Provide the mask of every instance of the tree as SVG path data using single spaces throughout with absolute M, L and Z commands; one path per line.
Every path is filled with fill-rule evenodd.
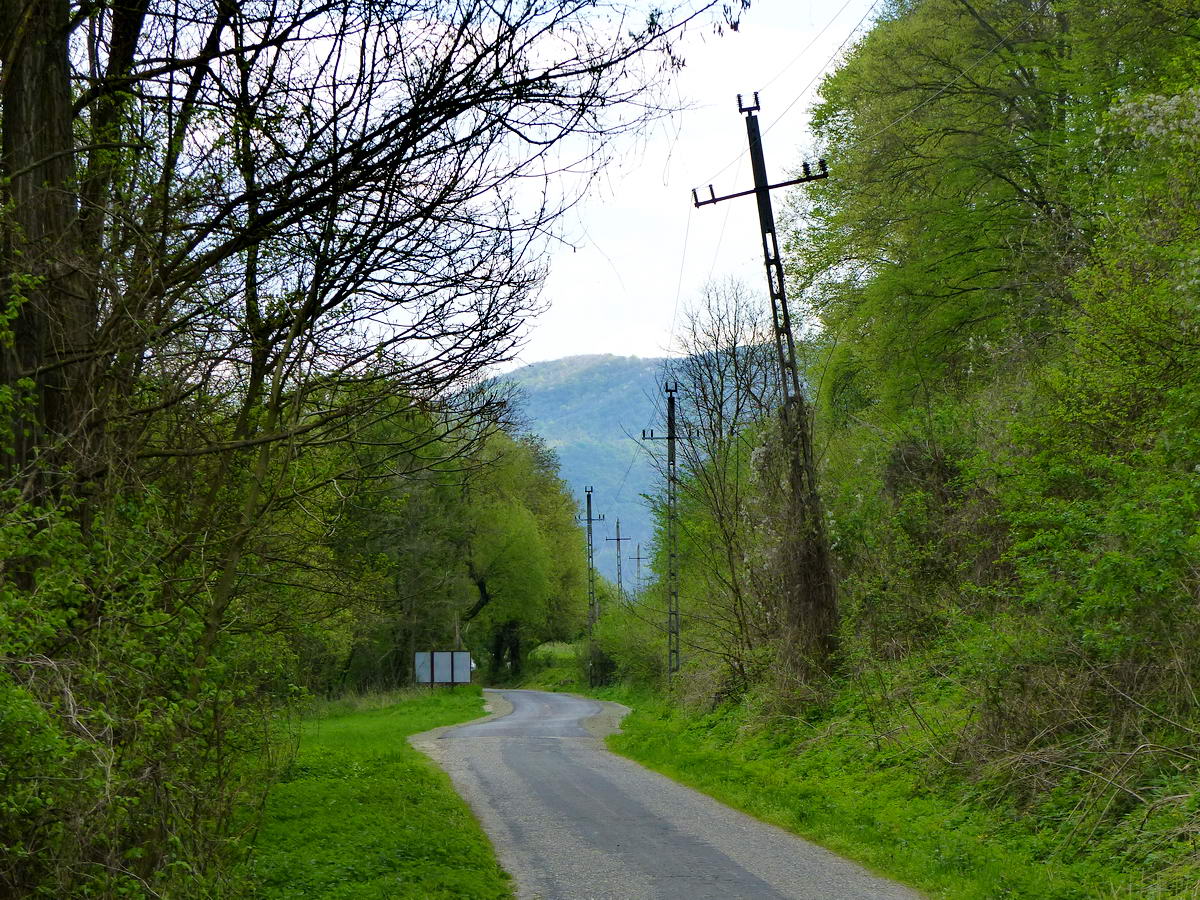
M 755 503 L 749 479 L 756 440 L 779 401 L 779 378 L 769 323 L 762 302 L 737 281 L 707 284 L 696 307 L 686 312 L 678 348 L 681 355 L 665 364 L 665 378 L 679 383 L 678 423 L 680 464 L 682 567 L 689 588 L 681 592 L 688 602 L 686 644 L 693 650 L 721 658 L 739 687 L 755 680 L 757 660 L 779 622 L 787 601 L 772 589 L 762 562 L 766 548 L 755 522 Z
M 348 560 L 328 539 L 347 497 L 367 480 L 406 479 L 470 453 L 506 408 L 497 391 L 472 388 L 489 366 L 511 356 L 525 320 L 537 310 L 544 237 L 587 179 L 554 181 L 555 173 L 599 170 L 610 138 L 654 116 L 654 84 L 670 72 L 674 34 L 714 4 L 701 2 L 668 16 L 593 3 L 326 0 L 72 3 L 63 0 L 0 5 L 0 122 L 0 471 L 5 533 L 3 614 L 25 623 L 3 647 L 3 686 L 15 705 L 40 708 L 46 746 L 71 746 L 28 785 L 75 784 L 75 792 L 45 789 L 16 813 L 4 885 L 19 892 L 43 883 L 64 894 L 164 888 L 191 873 L 215 872 L 232 845 L 232 785 L 263 786 L 234 765 L 263 735 L 268 709 L 289 697 L 299 633 L 331 649 L 350 639 L 359 591 L 345 587 Z M 360 588 L 377 581 L 384 566 L 362 565 Z

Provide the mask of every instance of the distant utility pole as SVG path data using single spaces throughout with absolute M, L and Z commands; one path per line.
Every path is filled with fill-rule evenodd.
M 667 440 L 667 504 L 668 508 L 667 527 L 668 576 L 668 676 L 677 673 L 680 667 L 680 619 L 678 577 L 679 573 L 677 538 L 678 525 L 677 520 L 676 425 L 676 400 L 675 395 L 678 390 L 678 382 L 668 382 L 663 386 L 667 397 L 667 433 L 665 437 L 656 436 L 652 430 L 642 432 L 643 440 Z
M 636 555 L 628 557 L 630 560 L 636 562 L 636 586 L 637 596 L 640 598 L 642 591 L 642 580 L 641 565 L 643 561 L 647 561 L 651 558 L 642 556 L 640 541 L 636 546 Z
M 622 582 L 622 570 L 621 543 L 624 541 L 630 541 L 633 539 L 627 537 L 621 538 L 620 519 L 616 519 L 616 537 L 612 538 L 606 537 L 606 541 L 616 541 L 616 558 L 617 562 L 616 575 L 617 596 L 619 601 L 624 602 L 624 596 Z
M 770 193 L 772 189 L 812 182 L 828 177 L 826 162 L 820 158 L 816 173 L 804 162 L 801 177 L 774 184 L 768 182 L 757 112 L 761 109 L 757 91 L 751 105 L 744 104 L 742 95 L 738 95 L 738 109 L 745 117 L 755 188 L 717 197 L 710 184 L 708 198 L 702 200 L 694 189 L 692 195 L 696 208 L 751 194 L 756 196 L 784 402 L 781 412 L 783 438 L 788 450 L 790 518 L 795 522 L 789 546 L 785 548 L 789 584 L 796 595 L 787 599 L 788 645 L 800 665 L 819 664 L 835 650 L 837 619 L 835 586 L 817 489 L 810 416 L 800 381 L 792 325 L 786 297 L 784 275 Z
M 588 485 L 585 489 L 586 501 L 586 519 L 588 578 L 588 595 L 589 599 L 588 612 L 588 633 L 591 634 L 599 613 L 595 582 L 594 552 L 593 537 L 593 523 L 604 521 L 604 515 L 593 517 L 592 504 L 593 487 Z

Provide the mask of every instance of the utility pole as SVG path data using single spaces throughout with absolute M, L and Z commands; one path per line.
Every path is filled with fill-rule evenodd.
M 616 541 L 616 557 L 617 561 L 616 576 L 616 581 L 618 600 L 624 602 L 624 596 L 622 582 L 622 570 L 621 543 L 624 541 L 630 541 L 633 539 L 627 537 L 621 538 L 620 522 L 619 517 L 616 521 L 616 538 L 606 537 L 606 541 Z
M 770 192 L 774 189 L 806 183 L 829 177 L 825 159 L 818 160 L 818 171 L 813 173 L 807 162 L 802 165 L 803 177 L 772 184 L 768 183 L 760 128 L 756 113 L 760 110 L 759 95 L 755 91 L 752 105 L 744 105 L 742 95 L 737 95 L 739 112 L 744 113 L 752 165 L 754 188 L 719 197 L 709 184 L 709 198 L 700 199 L 696 190 L 692 190 L 693 202 L 697 208 L 752 194 L 756 196 L 777 351 L 786 409 L 793 397 L 802 397 L 795 351 L 795 345 L 786 295 L 783 269 Z
M 604 515 L 593 517 L 592 502 L 593 487 L 588 485 L 585 489 L 586 503 L 586 523 L 589 603 L 588 608 L 588 633 L 590 637 L 598 615 L 598 602 L 596 593 L 594 559 L 593 530 L 593 523 L 604 521 Z
M 642 591 L 642 582 L 641 565 L 643 561 L 647 561 L 651 558 L 642 556 L 640 541 L 636 546 L 636 555 L 628 557 L 630 560 L 636 562 L 636 586 L 637 596 L 640 598 Z
M 676 426 L 676 400 L 675 395 L 678 390 L 678 382 L 668 382 L 663 386 L 667 397 L 667 433 L 665 437 L 656 436 L 652 430 L 642 432 L 643 440 L 667 440 L 667 499 L 668 511 L 667 534 L 668 568 L 668 678 L 680 669 L 680 616 L 678 579 L 679 573 L 677 535 L 678 528 L 677 517 Z
M 815 663 L 819 667 L 836 649 L 837 612 L 835 586 L 817 489 L 810 413 L 802 390 L 770 190 L 828 178 L 827 162 L 820 158 L 815 172 L 804 162 L 801 177 L 774 184 L 768 182 L 760 128 L 756 113 L 761 109 L 757 92 L 748 106 L 738 94 L 739 113 L 744 113 L 755 187 L 718 198 L 709 184 L 709 197 L 701 200 L 696 190 L 691 193 L 696 208 L 752 194 L 756 197 L 784 403 L 781 410 L 782 435 L 788 454 L 789 516 L 797 526 L 789 531 L 790 546 L 784 547 L 787 572 L 785 583 L 795 595 L 786 598 L 786 618 L 790 632 L 785 637 L 794 663 L 803 668 Z

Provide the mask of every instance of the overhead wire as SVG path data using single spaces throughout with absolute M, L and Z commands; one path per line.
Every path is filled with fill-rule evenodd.
M 833 62 L 878 6 L 881 0 L 874 0 L 867 10 L 841 42 L 838 47 L 801 91 L 794 97 L 780 114 L 764 129 L 764 133 L 780 121 L 784 115 L 794 107 L 825 73 Z M 776 81 L 818 42 L 854 0 L 847 0 L 812 40 L 781 69 L 758 89 L 762 91 Z M 739 152 L 736 156 L 714 173 L 704 180 L 705 184 L 710 183 L 744 158 L 744 154 Z
M 689 207 L 677 276 L 677 284 L 674 298 L 672 318 L 666 352 L 670 354 L 674 345 L 675 331 L 682 292 L 684 271 L 685 271 L 690 239 L 690 229 L 694 209 Z M 619 502 L 625 484 L 641 449 L 640 443 L 634 450 L 621 481 L 614 495 L 612 503 Z M 648 429 L 654 424 L 653 420 L 647 422 L 644 430 Z
M 841 16 L 854 0 L 846 0 L 834 15 L 809 43 L 789 60 L 780 70 L 763 84 L 760 89 L 767 88 L 781 77 L 815 45 Z
M 874 0 L 855 25 L 827 60 L 805 86 L 770 123 L 766 124 L 763 129 L 763 134 L 767 133 L 786 116 L 797 103 L 813 88 L 858 32 L 869 17 L 879 5 L 882 0 Z
M 694 207 L 689 206 L 681 255 L 667 347 L 668 355 L 674 351 L 679 308 L 690 237 L 690 229 Z M 771 77 L 762 87 L 768 87 L 779 79 L 816 45 L 855 0 L 846 0 L 812 39 Z M 786 107 L 784 112 L 791 109 L 824 71 L 836 56 L 853 36 L 881 0 L 875 0 L 840 45 L 838 49 L 799 95 Z M 709 274 L 711 281 L 731 210 L 727 209 L 723 218 L 717 244 Z M 629 475 L 640 451 L 640 446 L 631 457 L 613 500 L 618 502 Z M 744 156 L 740 153 L 707 180 L 711 181 L 737 163 Z
M 620 483 L 613 497 L 613 503 L 619 502 L 624 487 L 633 465 L 637 458 L 640 447 L 635 449 L 634 453 L 630 456 L 630 461 L 627 467 Z
M 668 354 L 672 353 L 675 337 L 675 332 L 683 283 L 683 279 L 686 263 L 690 234 L 690 228 L 695 207 L 689 206 L 685 228 L 685 232 L 679 268 L 677 278 L 677 285 L 675 293 L 673 311 L 668 343 L 666 350 Z
M 694 211 L 694 207 L 689 207 L 677 276 L 677 284 L 674 298 L 672 318 L 666 350 L 668 355 L 673 351 L 675 340 L 675 332 L 677 321 L 690 239 L 690 228 Z M 635 448 L 612 502 L 619 502 L 622 491 L 638 455 L 643 450 L 639 443 Z M 652 426 L 653 421 L 647 422 L 643 432 Z
M 1037 14 L 1036 8 L 998 40 L 990 49 L 932 95 L 870 134 L 855 141 L 851 146 L 858 146 L 877 137 L 911 117 L 944 94 L 963 78 L 993 55 Z M 810 91 L 842 52 L 882 1 L 874 0 L 833 53 L 810 80 L 771 122 L 764 127 L 763 134 L 774 128 Z M 690 205 L 681 254 L 668 347 L 668 354 L 673 350 L 686 261 L 694 206 Z M 813 39 L 759 89 L 768 87 L 780 78 L 821 38 L 854 0 L 847 0 Z M 640 446 L 631 457 L 613 501 L 618 502 L 636 459 Z M 710 182 L 725 172 L 744 157 L 740 153 L 706 180 Z M 717 249 L 721 246 L 729 213 L 727 209 L 718 240 Z M 714 252 L 714 261 L 708 277 L 715 271 L 716 257 Z
M 732 204 L 727 204 L 725 210 L 720 231 L 718 236 L 718 240 L 713 255 L 712 262 L 708 276 L 708 281 L 712 281 L 719 255 L 723 242 L 727 225 L 729 220 L 729 216 L 732 209 Z

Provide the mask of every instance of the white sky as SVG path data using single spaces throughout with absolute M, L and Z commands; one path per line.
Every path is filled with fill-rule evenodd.
M 669 354 L 673 323 L 710 278 L 739 277 L 755 290 L 766 291 L 756 210 L 752 196 L 694 209 L 690 191 L 712 183 L 718 196 L 752 187 L 744 119 L 737 109 L 736 95 L 759 91 L 768 177 L 777 182 L 809 155 L 808 113 L 815 100 L 820 74 L 831 67 L 841 46 L 878 2 L 867 0 L 754 0 L 738 31 L 718 36 L 699 28 L 688 36 L 682 50 L 687 63 L 675 86 L 681 101 L 691 107 L 661 123 L 637 145 L 630 140 L 626 158 L 610 169 L 597 190 L 566 219 L 565 236 L 574 246 L 554 249 L 543 297 L 550 308 L 534 321 L 518 365 L 580 354 L 608 353 L 643 357 Z M 775 198 L 777 214 L 783 199 Z

